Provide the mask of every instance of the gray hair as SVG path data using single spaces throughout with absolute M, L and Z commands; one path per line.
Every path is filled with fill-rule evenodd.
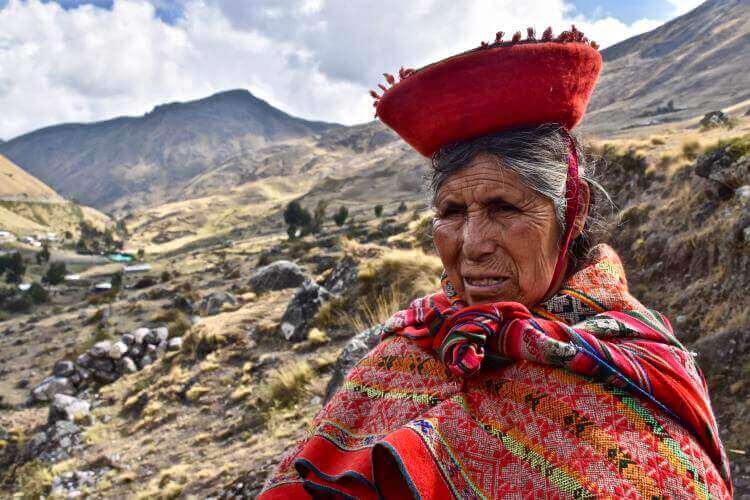
M 522 128 L 484 136 L 444 146 L 432 156 L 432 176 L 430 181 L 433 203 L 440 188 L 453 173 L 467 166 L 480 154 L 489 154 L 498 159 L 498 168 L 505 168 L 517 174 L 528 188 L 551 200 L 555 208 L 557 221 L 562 235 L 564 231 L 564 219 L 566 206 L 565 187 L 568 165 L 569 143 L 565 132 L 559 124 L 549 123 L 533 128 Z M 571 244 L 571 255 L 582 260 L 594 243 L 594 230 L 603 227 L 603 219 L 594 209 L 597 204 L 597 191 L 611 203 L 609 196 L 604 189 L 595 179 L 594 162 L 589 160 L 579 141 L 576 140 L 580 178 L 590 186 L 591 196 L 588 221 L 581 236 Z

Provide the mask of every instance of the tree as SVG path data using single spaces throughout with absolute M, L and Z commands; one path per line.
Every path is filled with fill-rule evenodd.
M 0 259 L 3 263 L 0 263 L 0 270 L 4 271 L 6 276 L 6 283 L 21 283 L 26 270 L 26 266 L 24 262 L 23 258 L 19 252 L 14 252 L 14 253 L 2 256 Z
M 121 289 L 123 282 L 123 275 L 122 271 L 120 271 L 112 275 L 110 282 L 112 287 L 112 290 L 118 291 Z
M 137 258 L 140 262 L 141 261 L 143 260 L 145 256 L 145 252 L 143 248 L 139 248 L 137 252 Z
M 406 211 L 407 209 L 407 207 L 404 201 L 402 201 L 399 206 L 398 209 L 398 213 L 402 213 Z
M 383 206 L 380 204 L 374 206 L 374 213 L 377 218 L 381 217 L 383 212 Z
M 49 294 L 38 282 L 33 282 L 30 287 L 25 293 L 33 304 L 41 304 L 47 302 L 49 299 Z
M 314 212 L 313 221 L 311 229 L 311 232 L 318 233 L 321 229 L 324 221 L 325 215 L 326 210 L 328 205 L 328 200 L 320 199 L 317 204 Z
M 348 216 L 348 210 L 343 204 L 335 214 L 333 218 L 336 225 L 340 227 L 344 225 Z
M 47 270 L 47 271 L 42 279 L 43 282 L 51 285 L 55 285 L 59 284 L 63 282 L 67 273 L 66 266 L 64 262 L 52 262 Z
M 312 224 L 312 217 L 309 211 L 305 209 L 296 201 L 291 201 L 284 210 L 284 220 L 289 228 L 300 228 L 303 234 L 310 231 Z M 286 230 L 289 235 L 292 234 L 290 229 Z
M 44 265 L 49 261 L 50 257 L 50 253 L 48 243 L 45 241 L 43 244 L 42 249 L 36 254 L 35 258 L 38 265 Z

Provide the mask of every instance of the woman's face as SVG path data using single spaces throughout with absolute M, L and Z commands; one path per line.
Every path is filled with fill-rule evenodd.
M 560 233 L 552 201 L 527 188 L 515 173 L 499 167 L 493 156 L 479 154 L 468 166 L 450 175 L 440 188 L 436 197 L 436 215 L 433 227 L 433 237 L 435 246 L 451 282 L 469 305 L 500 301 L 512 301 L 519 302 L 529 307 L 542 301 L 552 279 L 557 258 Z

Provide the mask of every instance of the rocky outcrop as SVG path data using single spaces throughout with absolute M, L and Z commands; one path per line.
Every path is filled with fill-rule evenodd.
M 249 279 L 249 285 L 254 293 L 261 293 L 274 290 L 278 290 L 300 286 L 307 278 L 303 270 L 296 264 L 290 261 L 284 260 L 279 260 L 256 270 Z
M 214 292 L 205 297 L 201 302 L 199 307 L 199 311 L 202 316 L 209 316 L 219 314 L 225 307 L 234 308 L 238 306 L 238 302 L 236 298 L 233 294 L 226 292 Z
M 355 335 L 345 346 L 334 365 L 331 378 L 327 386 L 325 395 L 324 404 L 328 402 L 343 383 L 347 373 L 372 349 L 379 343 L 382 332 L 382 325 L 377 325 Z
M 90 402 L 75 397 L 62 394 L 56 394 L 49 409 L 48 422 L 50 425 L 61 420 L 65 420 L 79 424 L 89 424 L 91 421 Z
M 179 350 L 181 346 L 181 338 L 177 337 L 170 339 L 167 327 L 139 328 L 130 333 L 123 334 L 118 341 L 105 340 L 98 342 L 85 352 L 77 357 L 75 361 L 61 360 L 55 363 L 52 376 L 46 378 L 31 391 L 31 400 L 37 402 L 53 401 L 56 395 L 73 396 L 93 382 L 104 384 L 113 382 L 124 374 L 133 373 L 149 365 L 168 350 Z
M 345 257 L 336 263 L 328 277 L 324 281 L 323 286 L 332 293 L 339 294 L 349 291 L 355 290 L 358 282 L 358 263 L 353 257 Z
M 323 287 L 311 281 L 305 281 L 300 288 L 298 288 L 290 301 L 284 314 L 281 319 L 280 329 L 282 334 L 287 341 L 298 342 L 305 340 L 308 332 L 312 325 L 312 321 L 323 303 L 331 299 L 333 295 Z

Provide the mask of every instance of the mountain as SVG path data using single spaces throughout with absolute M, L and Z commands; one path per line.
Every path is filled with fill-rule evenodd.
M 276 141 L 315 134 L 338 125 L 308 121 L 290 116 L 244 90 L 232 90 L 195 101 L 160 105 L 142 117 L 122 117 L 90 124 L 64 124 L 41 129 L 0 144 L 0 152 L 19 164 L 66 196 L 97 207 L 111 207 L 136 199 L 138 205 L 158 203 L 175 187 L 204 172 L 215 163 L 243 152 L 250 151 Z
M 679 120 L 717 110 L 750 99 L 750 3 L 746 0 L 709 0 L 691 11 L 649 32 L 625 40 L 602 51 L 604 63 L 602 74 L 594 94 L 582 130 L 603 134 L 627 127 Z

